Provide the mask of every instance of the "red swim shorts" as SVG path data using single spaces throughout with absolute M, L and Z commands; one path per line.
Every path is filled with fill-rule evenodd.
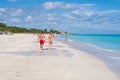
M 44 40 L 40 40 L 39 42 L 42 46 L 44 44 Z

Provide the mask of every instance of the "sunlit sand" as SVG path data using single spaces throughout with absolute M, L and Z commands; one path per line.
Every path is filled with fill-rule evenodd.
M 52 51 L 50 51 L 47 42 L 46 42 L 44 46 L 43 53 L 40 53 L 39 43 L 37 41 L 37 35 L 31 34 L 16 34 L 12 35 L 0 35 L 0 80 L 119 80 L 115 73 L 114 73 L 108 68 L 104 62 L 82 51 L 72 48 L 68 45 L 58 41 L 56 41 L 54 39 L 53 44 Z

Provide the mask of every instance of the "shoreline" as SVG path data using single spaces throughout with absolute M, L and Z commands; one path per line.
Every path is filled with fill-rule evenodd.
M 0 70 L 0 79 L 3 80 L 9 80 L 7 79 L 16 80 L 41 80 L 65 80 L 107 80 L 119 80 L 119 79 L 116 74 L 109 69 L 106 65 L 106 63 L 99 59 L 93 56 L 87 54 L 87 53 L 80 50 L 75 49 L 70 46 L 59 41 L 54 41 L 52 55 L 50 55 L 50 52 L 49 52 L 47 43 L 45 43 L 45 49 L 43 55 L 44 56 L 39 56 L 39 45 L 36 41 L 37 36 L 33 34 L 34 35 L 28 34 L 30 35 L 24 34 L 26 35 L 17 34 L 19 35 L 14 35 L 10 37 L 5 37 L 3 36 L 1 41 L 2 47 L 1 45 L 0 49 L 3 49 L 0 52 L 0 65 L 1 63 Z M 27 53 L 28 54 L 30 55 L 28 57 Z M 24 52 L 26 53 L 21 53 Z M 11 54 L 14 53 L 16 54 Z
M 82 44 L 82 43 L 87 45 L 90 46 L 97 48 L 106 50 L 111 51 L 115 51 L 120 53 L 119 43 L 120 43 L 118 40 L 120 39 L 120 35 L 116 36 L 117 35 L 113 35 L 99 34 L 100 35 L 94 34 L 85 34 L 87 35 L 82 34 L 78 34 L 76 35 L 68 35 L 69 38 L 67 39 L 70 41 L 78 42 Z M 62 38 L 66 37 L 64 35 L 60 35 L 61 39 Z M 104 45 L 105 44 L 107 45 Z M 107 46 L 108 45 L 110 46 Z
M 83 51 L 90 55 L 95 57 L 103 61 L 107 64 L 108 68 L 109 68 L 120 77 L 120 69 L 119 71 L 120 63 L 119 65 L 120 61 L 120 51 L 117 51 L 105 49 L 101 47 L 90 44 L 85 43 L 76 41 L 69 39 L 68 42 L 65 42 L 63 38 L 58 38 L 57 40 L 69 45 L 73 48 L 79 50 Z

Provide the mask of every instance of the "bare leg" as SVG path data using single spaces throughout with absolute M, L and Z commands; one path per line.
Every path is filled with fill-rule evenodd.
M 53 46 L 49 45 L 49 49 L 51 52 L 52 48 L 52 47 Z
M 49 50 L 52 50 L 52 43 L 49 43 Z
M 41 54 L 43 51 L 43 45 L 40 45 L 40 55 L 43 55 Z
M 49 47 L 50 55 L 52 55 L 52 43 L 49 43 Z

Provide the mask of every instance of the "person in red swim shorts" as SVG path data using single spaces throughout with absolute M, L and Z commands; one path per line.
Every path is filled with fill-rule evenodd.
M 40 45 L 44 45 L 44 40 L 39 40 Z
M 42 52 L 44 44 L 44 43 L 46 40 L 46 39 L 43 33 L 41 31 L 39 35 L 38 34 L 38 39 L 40 44 L 40 48 L 41 52 Z

